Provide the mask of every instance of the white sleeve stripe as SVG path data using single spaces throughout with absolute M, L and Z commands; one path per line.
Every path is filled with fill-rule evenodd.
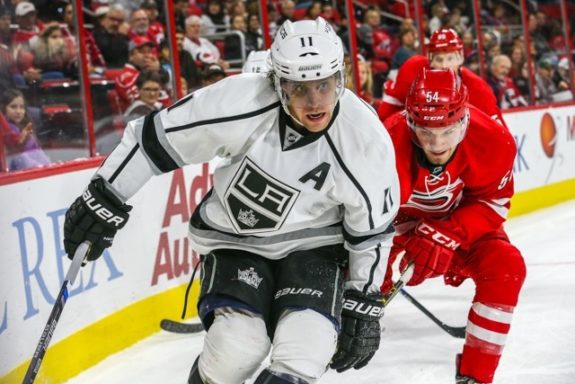
M 466 328 L 466 332 L 483 341 L 501 346 L 504 346 L 506 342 L 507 334 L 505 334 L 488 330 L 477 325 L 470 321 L 468 321 Z
M 475 302 L 472 306 L 472 310 L 478 315 L 483 318 L 496 322 L 504 324 L 511 324 L 513 313 L 504 311 L 496 308 L 490 307 L 486 305 L 479 302 Z
M 402 106 L 405 104 L 396 98 L 386 94 L 384 94 L 382 98 L 383 101 L 389 104 L 390 104 L 403 107 Z
M 506 219 L 509 211 L 506 207 L 502 205 L 497 201 L 493 201 L 479 200 L 488 206 L 496 213 L 503 218 Z

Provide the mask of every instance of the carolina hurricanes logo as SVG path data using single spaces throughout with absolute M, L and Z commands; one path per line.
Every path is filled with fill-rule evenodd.
M 409 199 L 403 206 L 405 208 L 411 208 L 427 212 L 447 212 L 457 205 L 461 199 L 464 185 L 463 181 L 458 178 L 454 181 L 451 180 L 449 172 L 446 172 L 439 176 L 432 176 L 426 177 L 423 188 L 426 190 L 420 190 L 420 184 L 415 187 Z

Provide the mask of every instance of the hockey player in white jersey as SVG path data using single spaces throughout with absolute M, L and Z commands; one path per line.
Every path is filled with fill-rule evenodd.
M 242 383 L 253 375 L 271 350 L 271 363 L 255 378 L 255 384 L 315 383 L 330 366 L 338 371 L 364 367 L 379 348 L 381 308 L 380 291 L 394 231 L 392 223 L 398 208 L 399 190 L 392 143 L 374 111 L 345 87 L 342 43 L 328 23 L 321 19 L 284 23 L 279 30 L 271 50 L 272 69 L 267 75 L 248 73 L 231 77 L 199 90 L 164 110 L 130 122 L 119 145 L 98 169 L 87 188 L 67 212 L 64 226 L 66 251 L 70 256 L 84 239 L 93 243 L 88 260 L 97 259 L 128 219 L 130 207 L 125 203 L 153 176 L 188 164 L 206 162 L 218 156 L 224 159 L 214 172 L 214 185 L 193 214 L 188 227 L 193 248 L 202 255 L 201 288 L 197 310 L 207 331 L 202 351 L 192 366 L 189 383 Z
M 271 68 L 270 50 L 255 51 L 251 51 L 242 67 L 242 73 L 260 73 L 264 74 L 268 72 Z

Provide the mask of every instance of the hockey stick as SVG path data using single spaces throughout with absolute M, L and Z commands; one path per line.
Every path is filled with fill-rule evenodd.
M 416 299 L 404 289 L 401 287 L 400 291 L 403 296 L 437 325 L 444 331 L 454 337 L 459 338 L 465 338 L 465 332 L 466 328 L 465 326 L 461 327 L 450 326 L 440 320 Z
M 68 289 L 74 282 L 88 252 L 91 245 L 88 241 L 78 245 L 71 264 L 68 270 L 60 290 L 34 353 L 23 380 L 23 384 L 32 384 L 34 381 L 39 370 L 45 354 L 58 322 L 69 294 Z
M 168 332 L 184 334 L 189 333 L 195 333 L 200 332 L 204 330 L 202 323 L 193 323 L 193 324 L 176 321 L 168 319 L 162 319 L 160 322 L 160 328 Z M 195 277 L 198 268 L 202 260 L 195 265 L 191 278 L 188 284 L 186 289 L 185 296 L 184 305 L 181 317 L 183 320 L 185 317 L 189 293 Z
M 184 323 L 168 319 L 161 319 L 160 326 L 163 330 L 174 333 L 179 333 L 183 334 L 190 333 L 196 333 L 200 332 L 204 330 L 202 323 Z

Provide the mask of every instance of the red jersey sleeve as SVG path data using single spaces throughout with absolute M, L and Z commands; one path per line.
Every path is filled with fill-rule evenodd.
M 514 139 L 507 128 L 470 106 L 471 119 L 467 134 L 457 151 L 458 160 L 467 164 L 461 176 L 465 184 L 462 198 L 459 204 L 443 222 L 446 228 L 450 228 L 461 231 L 464 235 L 464 245 L 472 243 L 486 234 L 496 230 L 505 222 L 510 206 L 510 202 L 514 193 L 513 166 L 516 153 L 516 147 Z
M 469 103 L 483 112 L 496 121 L 506 126 L 502 116 L 501 110 L 498 106 L 497 99 L 494 94 L 493 91 L 486 81 L 467 68 L 461 66 L 460 73 L 463 84 L 465 84 L 468 90 L 469 96 Z

